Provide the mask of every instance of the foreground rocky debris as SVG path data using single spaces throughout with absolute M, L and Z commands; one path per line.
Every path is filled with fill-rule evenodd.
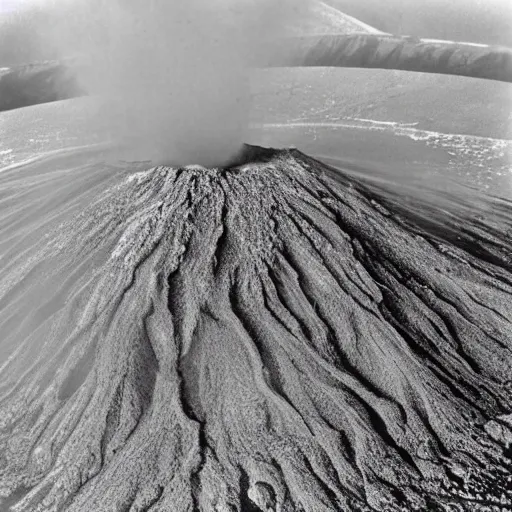
M 0 368 L 0 493 L 2 510 L 28 511 L 373 511 L 456 510 L 507 510 L 512 500 L 512 378 L 512 244 L 505 231 L 512 226 L 511 205 L 501 204 L 503 232 L 476 219 L 461 226 L 453 216 L 442 222 L 408 213 L 359 183 L 294 150 L 279 151 L 248 147 L 241 163 L 225 169 L 159 167 L 136 173 L 104 191 L 89 207 L 25 251 L 3 262 L 0 277 L 0 329 L 3 347 L 16 347 Z M 25 297 L 36 296 L 39 306 L 24 319 L 19 312 Z

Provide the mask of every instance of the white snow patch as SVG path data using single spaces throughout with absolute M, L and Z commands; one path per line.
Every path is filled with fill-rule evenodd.
M 130 183 L 134 181 L 138 183 L 140 183 L 156 170 L 154 169 L 156 168 L 152 168 L 147 170 L 138 172 L 131 175 L 127 178 L 127 182 Z
M 478 47 L 487 48 L 490 46 L 486 44 L 459 41 L 443 40 L 426 38 L 422 38 L 421 41 L 424 42 L 441 43 L 456 44 L 460 44 L 462 45 Z
M 360 118 L 350 118 L 357 121 L 379 125 L 396 126 L 403 127 L 416 126 L 419 124 L 418 122 L 410 123 L 388 122 L 390 121 L 379 121 L 370 119 Z
M 187 170 L 196 171 L 206 171 L 207 169 L 207 168 L 201 165 L 197 164 L 192 164 L 185 166 L 186 171 Z

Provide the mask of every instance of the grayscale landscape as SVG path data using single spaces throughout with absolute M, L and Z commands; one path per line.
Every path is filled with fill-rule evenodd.
M 271 512 L 512 511 L 512 46 L 508 2 L 422 0 L 417 2 L 361 0 L 289 1 L 252 0 L 178 1 L 10 0 L 0 7 L 0 512 Z

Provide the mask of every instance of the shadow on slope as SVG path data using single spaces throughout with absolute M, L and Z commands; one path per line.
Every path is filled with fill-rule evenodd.
M 56 62 L 43 62 L 14 68 L 0 75 L 0 111 L 10 110 L 38 104 L 51 102 L 80 96 L 86 93 L 78 84 L 73 71 L 67 64 Z

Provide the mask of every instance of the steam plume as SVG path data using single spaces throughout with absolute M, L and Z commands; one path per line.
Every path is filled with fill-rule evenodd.
M 83 63 L 79 71 L 79 79 L 85 90 L 102 98 L 101 105 L 91 128 L 130 146 L 136 156 L 163 164 L 186 164 L 221 165 L 238 153 L 245 138 L 249 105 L 248 72 L 251 61 L 257 52 L 261 58 L 262 43 L 272 38 L 290 18 L 298 13 L 299 8 L 288 1 L 252 0 L 179 0 L 119 1 L 88 1 L 83 3 L 74 1 L 60 11 L 57 34 L 53 41 L 63 53 L 78 52 Z

